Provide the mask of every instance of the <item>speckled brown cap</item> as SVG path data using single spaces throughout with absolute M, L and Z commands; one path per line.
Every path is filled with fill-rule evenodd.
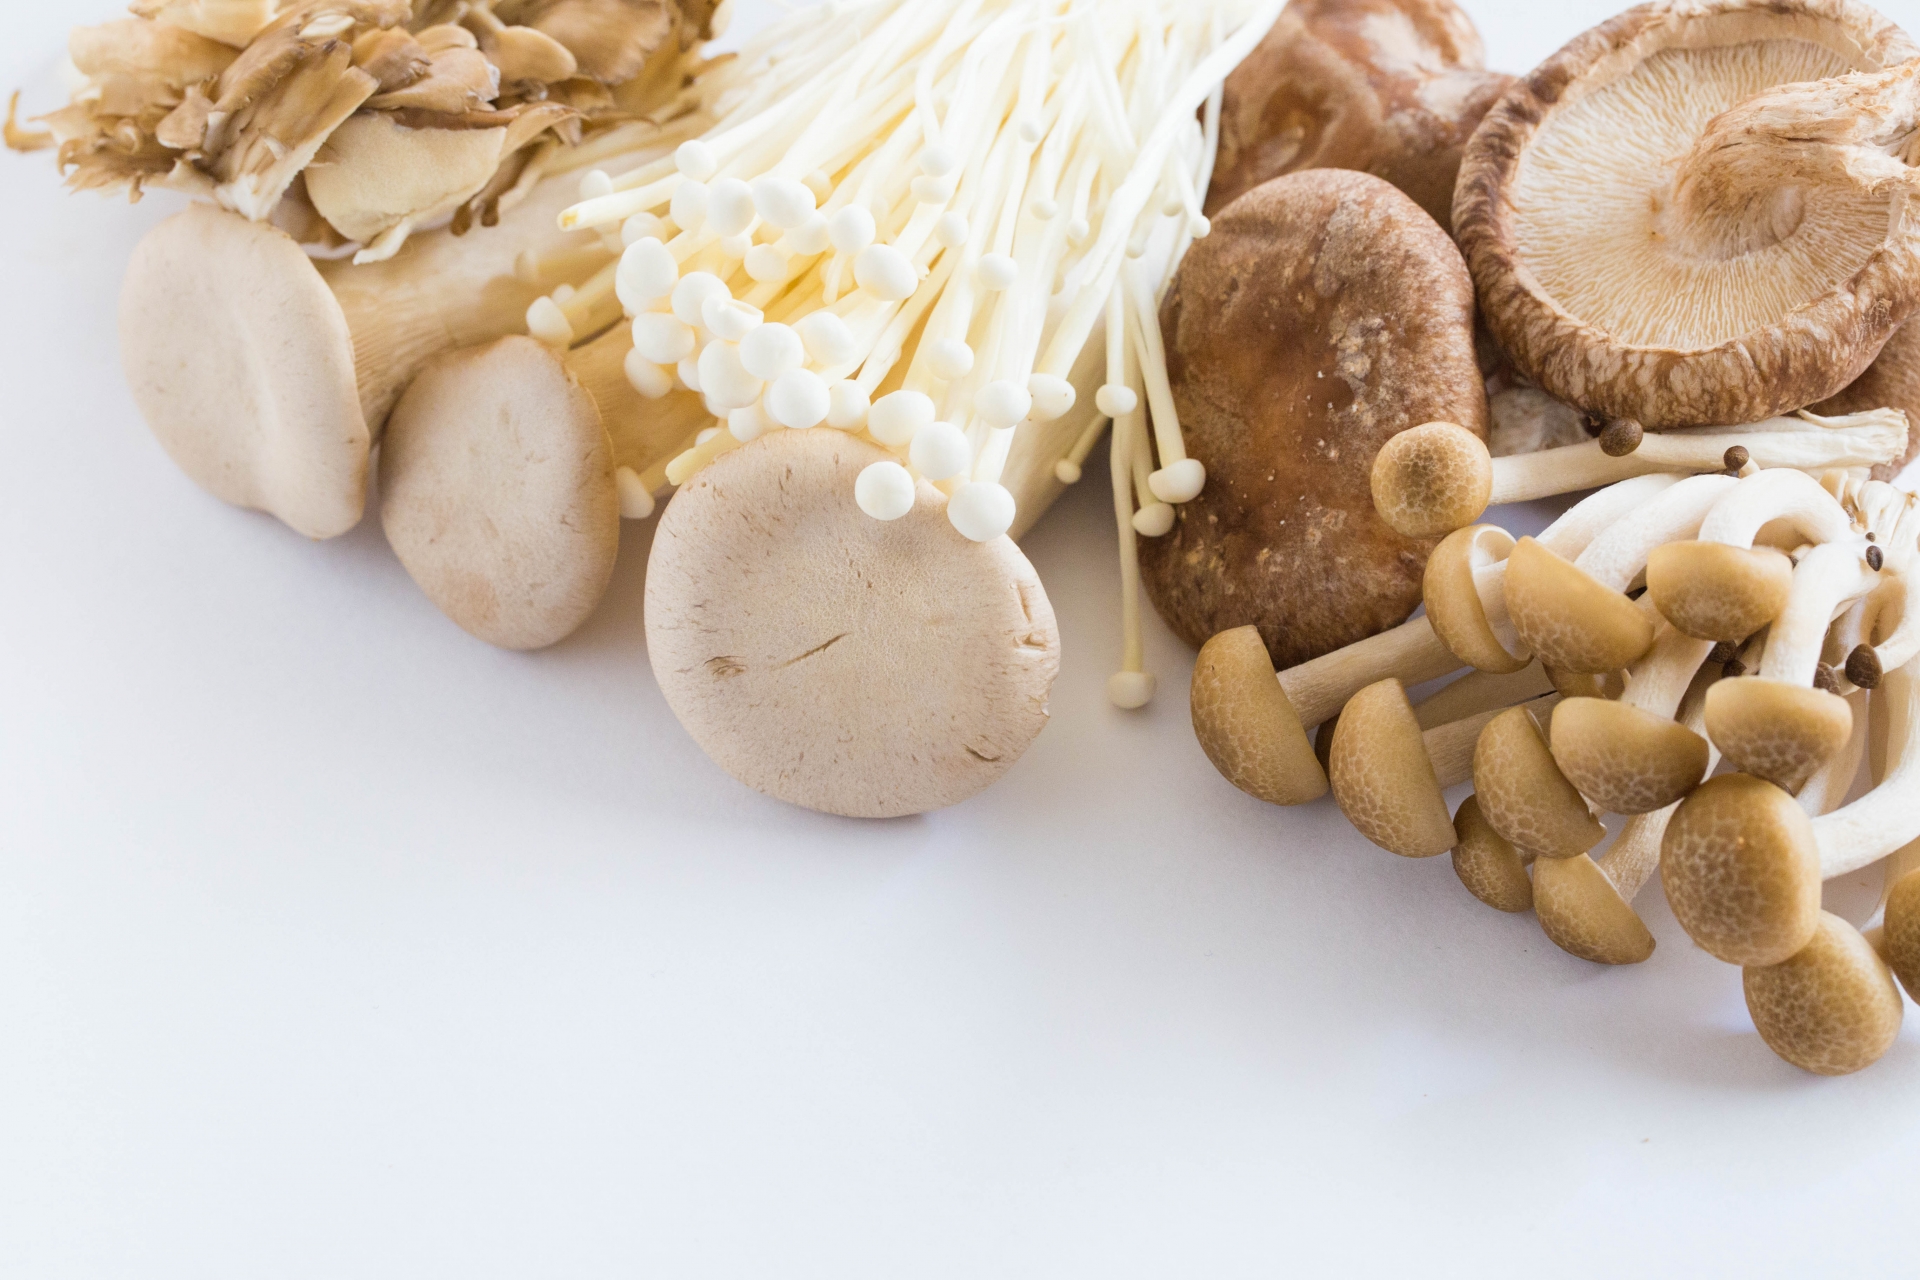
M 1396 535 L 1376 514 L 1369 485 L 1373 458 L 1387 438 L 1417 424 L 1446 419 L 1484 437 L 1487 421 L 1484 389 L 1474 357 L 1471 284 L 1447 234 L 1404 194 L 1365 174 L 1324 169 L 1278 178 L 1236 200 L 1185 257 L 1162 309 L 1169 372 L 1190 454 L 1205 465 L 1209 483 L 1197 499 L 1181 505 L 1171 534 L 1140 541 L 1141 570 L 1150 599 L 1175 632 L 1195 647 L 1222 630 L 1256 624 L 1277 667 L 1282 670 L 1398 624 L 1418 605 L 1428 543 Z
M 1840 393 L 1812 407 L 1813 413 L 1835 416 L 1884 408 L 1904 410 L 1913 429 L 1920 427 L 1920 322 L 1908 321 L 1888 341 L 1867 371 Z M 1908 451 L 1901 461 L 1874 468 L 1874 479 L 1891 480 L 1920 454 L 1920 429 L 1910 432 Z
M 1778 963 L 1744 969 L 1743 988 L 1748 1009 L 1763 1040 L 1783 1059 L 1811 1073 L 1833 1076 L 1854 1073 L 1880 1059 L 1898 1037 L 1905 1005 L 1887 966 L 1858 930 L 1832 913 L 1821 912 L 1814 932 L 1804 948 Z
M 1818 847 L 1808 817 L 1784 790 L 1746 774 L 1729 774 L 1710 779 L 1683 801 L 1669 824 L 1662 845 L 1660 872 L 1673 914 L 1696 943 L 1723 962 L 1746 965 L 1774 964 L 1794 954 L 1811 938 L 1820 912 L 1821 885 Z

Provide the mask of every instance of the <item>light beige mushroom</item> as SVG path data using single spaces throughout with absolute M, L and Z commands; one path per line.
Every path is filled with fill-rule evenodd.
M 1820 912 L 1808 943 L 1789 957 L 1771 964 L 1747 966 L 1743 973 L 1743 989 L 1748 1009 L 1763 1040 L 1781 1058 L 1812 1073 L 1833 1076 L 1854 1073 L 1880 1059 L 1897 1038 L 1905 1010 L 1888 966 L 1856 928 L 1832 913 Z
M 1742 773 L 1710 778 L 1682 802 L 1665 832 L 1660 864 L 1668 901 L 1678 921 L 1696 943 L 1724 962 L 1743 965 L 1771 965 L 1787 959 L 1808 943 L 1817 925 L 1821 898 L 1820 855 L 1810 820 L 1787 792 L 1768 782 Z
M 1474 274 L 1488 323 L 1524 375 L 1564 401 L 1658 429 L 1707 422 L 1754 421 L 1826 398 L 1856 378 L 1920 297 L 1920 231 L 1894 212 L 1920 182 L 1900 156 L 1914 125 L 1914 103 L 1905 91 L 1920 49 L 1886 18 L 1851 0 L 1701 0 L 1638 6 L 1575 38 L 1513 88 L 1488 115 L 1470 143 L 1456 191 L 1454 225 Z
M 1515 707 L 1490 719 L 1475 742 L 1471 771 L 1481 811 L 1495 830 L 1514 844 L 1544 857 L 1569 857 L 1586 852 L 1603 839 L 1606 831 L 1589 810 L 1577 789 L 1561 773 L 1529 707 Z
M 1920 1001 L 1920 870 L 1907 872 L 1890 890 L 1885 908 L 1883 942 L 1889 964 L 1910 995 Z
M 944 514 L 944 495 L 923 480 L 914 508 L 896 521 L 871 520 L 853 502 L 854 481 L 862 469 L 890 456 L 878 447 L 833 430 L 776 431 L 716 458 L 677 492 L 660 522 L 647 575 L 645 609 L 649 657 L 667 703 L 706 753 L 740 781 L 790 803 L 848 816 L 890 817 L 959 803 L 1006 773 L 1046 723 L 1048 694 L 1059 664 L 1059 638 L 1050 604 L 1031 566 L 1010 539 L 974 542 L 955 530 Z
M 1455 845 L 1452 851 L 1452 868 L 1465 888 L 1483 903 L 1503 912 L 1521 913 L 1534 906 L 1534 887 L 1527 870 L 1539 861 L 1531 852 L 1519 849 L 1494 830 L 1481 811 L 1476 796 L 1469 795 L 1454 814 Z
M 565 372 L 550 350 L 527 337 L 507 337 L 490 346 L 437 357 L 422 371 L 394 411 L 381 451 L 381 516 L 387 539 L 418 585 L 449 618 L 483 641 L 511 649 L 540 649 L 571 634 L 596 607 L 611 577 L 619 542 L 620 500 L 614 474 L 613 448 L 594 402 Z

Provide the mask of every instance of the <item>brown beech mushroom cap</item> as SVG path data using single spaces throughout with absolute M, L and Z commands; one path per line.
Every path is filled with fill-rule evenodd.
M 1720 960 L 1736 965 L 1770 965 L 1785 959 L 1807 944 L 1817 926 L 1821 899 L 1820 855 L 1809 818 L 1789 794 L 1768 782 L 1742 773 L 1711 778 L 1683 801 L 1666 829 L 1659 866 L 1670 907 L 1692 940 Z
M 1457 836 L 1420 726 L 1399 680 L 1387 679 L 1359 691 L 1342 711 L 1333 733 L 1328 771 L 1336 800 L 1351 823 L 1370 841 L 1401 856 L 1428 857 L 1451 850 Z
M 1409 537 L 1438 537 L 1472 524 L 1488 507 L 1493 488 L 1493 463 L 1485 443 L 1450 422 L 1419 425 L 1388 440 L 1376 457 L 1369 480 L 1376 508 L 1391 527 Z
M 1451 0 L 1292 0 L 1260 46 L 1227 78 L 1222 98 L 1220 153 L 1207 203 L 1209 215 L 1274 176 L 1306 169 L 1350 169 L 1371 173 L 1406 193 L 1444 227 L 1450 223 L 1454 187 L 1463 149 L 1480 119 L 1513 79 L 1485 69 L 1482 42 L 1469 17 Z
M 1858 930 L 1840 917 L 1821 911 L 1811 940 L 1795 954 L 1774 964 L 1748 967 L 1743 971 L 1743 990 L 1749 1012 L 1762 1039 L 1781 1058 L 1811 1073 L 1834 1076 L 1855 1072 L 1880 1059 L 1897 1038 L 1905 1010 L 1887 965 Z
M 1812 407 L 1811 412 L 1823 415 L 1840 415 L 1882 408 L 1903 410 L 1912 424 L 1920 427 L 1920 323 L 1908 322 L 1892 336 L 1863 375 L 1838 394 Z M 1891 480 L 1920 455 L 1920 431 L 1910 432 L 1908 449 L 1901 459 L 1874 467 L 1873 479 Z
M 1519 539 L 1507 560 L 1505 586 L 1507 609 L 1521 640 L 1549 669 L 1572 674 L 1600 674 L 1623 669 L 1645 654 L 1654 641 L 1654 626 L 1645 612 L 1623 593 L 1609 588 L 1528 536 Z
M 1515 544 L 1511 535 L 1493 525 L 1473 525 L 1445 537 L 1429 558 L 1423 577 L 1423 600 L 1430 625 L 1449 649 L 1464 662 L 1483 673 L 1512 674 L 1529 667 L 1531 654 L 1512 652 L 1518 638 L 1504 639 L 1489 616 L 1476 576 L 1503 562 Z
M 891 454 L 839 431 L 775 431 L 720 456 L 679 489 L 660 520 L 647 575 L 645 609 L 649 658 L 664 697 L 697 743 L 736 779 L 789 803 L 846 816 L 888 817 L 929 811 L 965 800 L 1005 774 L 1044 726 L 1060 651 L 1055 617 L 1032 566 L 1008 538 L 976 543 L 952 528 L 941 492 L 922 480 L 913 510 L 892 522 L 866 517 L 853 501 L 858 473 Z
M 1510 913 L 1524 912 L 1534 906 L 1534 888 L 1527 869 L 1539 863 L 1532 853 L 1520 850 L 1494 830 L 1481 811 L 1476 797 L 1469 795 L 1453 816 L 1456 841 L 1452 854 L 1452 866 L 1461 883 L 1480 901 L 1498 910 Z
M 479 639 L 509 649 L 538 649 L 568 636 L 592 613 L 609 583 L 619 544 L 620 509 L 610 441 L 593 400 L 570 378 L 552 350 L 529 338 L 510 336 L 493 345 L 438 357 L 421 373 L 394 411 L 381 451 L 381 518 L 388 540 L 414 580 L 447 616 Z
M 1633 908 L 1595 861 L 1585 853 L 1569 858 L 1540 858 L 1533 865 L 1533 906 L 1545 932 L 1554 943 L 1571 954 L 1596 963 L 1621 965 L 1645 962 L 1655 949 L 1654 939 Z
M 1587 800 L 1605 812 L 1630 815 L 1654 812 L 1680 799 L 1700 783 L 1709 768 L 1709 742 L 1674 719 L 1622 702 L 1588 697 L 1566 698 L 1554 710 L 1550 749 L 1563 774 Z
M 1893 885 L 1887 899 L 1881 943 L 1889 964 L 1910 995 L 1920 1001 L 1920 871 L 1909 871 Z
M 1828 691 L 1784 681 L 1750 676 L 1717 682 L 1706 695 L 1706 728 L 1711 741 L 1735 767 L 1795 795 L 1818 768 L 1845 745 L 1852 731 L 1852 711 L 1845 698 Z
M 1584 799 L 1559 769 L 1528 707 L 1514 707 L 1493 718 L 1482 731 L 1475 746 L 1472 773 L 1480 809 L 1494 829 L 1514 844 L 1545 858 L 1569 857 L 1586 852 L 1605 838 L 1605 829 L 1591 813 Z
M 1190 696 L 1192 722 L 1200 745 L 1222 776 L 1244 792 L 1271 803 L 1289 805 L 1306 803 L 1325 794 L 1329 783 L 1295 708 L 1282 688 L 1257 629 L 1247 625 L 1218 634 L 1203 645 L 1195 665 Z
M 1902 90 L 1914 67 L 1882 72 L 1920 52 L 1893 23 L 1852 0 L 1702 0 L 1698 3 L 1640 5 L 1579 36 L 1513 87 L 1490 112 L 1468 146 L 1456 192 L 1454 226 L 1474 274 L 1488 324 L 1524 375 L 1564 401 L 1653 428 L 1755 421 L 1829 397 L 1859 376 L 1920 298 L 1920 228 L 1897 212 L 1916 181 L 1899 156 L 1914 128 L 1914 102 Z
M 371 438 L 357 391 L 351 336 L 340 306 L 299 246 L 276 228 L 196 204 L 153 229 L 136 247 L 122 288 L 119 319 L 123 364 L 131 392 L 155 435 L 178 466 L 201 487 L 232 505 L 269 512 L 308 538 L 332 538 L 356 526 L 363 512 Z
M 1741 642 L 1777 617 L 1785 605 L 1792 585 L 1792 562 L 1783 552 L 1771 547 L 1752 548 L 1696 540 L 1670 543 L 1654 549 L 1647 562 L 1647 588 L 1656 608 L 1676 629 L 1699 639 Z
M 1184 258 L 1162 308 L 1168 368 L 1189 454 L 1203 464 L 1209 481 L 1200 496 L 1179 506 L 1172 532 L 1140 543 L 1141 572 L 1148 595 L 1175 633 L 1196 646 L 1222 630 L 1253 623 L 1281 670 L 1392 627 L 1417 607 L 1428 544 L 1398 536 L 1374 513 L 1369 484 L 1371 462 L 1385 440 L 1409 426 L 1444 418 L 1484 437 L 1487 406 L 1473 348 L 1471 283 L 1447 234 L 1408 198 L 1378 179 L 1354 172 L 1315 170 L 1275 179 L 1233 202 Z

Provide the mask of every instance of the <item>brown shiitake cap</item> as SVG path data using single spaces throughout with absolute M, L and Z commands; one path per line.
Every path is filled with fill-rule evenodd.
M 1920 870 L 1909 872 L 1896 882 L 1887 898 L 1881 942 L 1887 960 L 1909 994 L 1920 1001 Z
M 1343 813 L 1361 834 L 1377 845 L 1405 857 L 1427 857 L 1450 851 L 1456 841 L 1454 828 L 1417 719 L 1399 680 L 1390 678 L 1364 688 L 1348 702 L 1334 728 L 1329 767 L 1332 792 Z
M 648 655 L 663 695 L 691 736 L 718 765 L 746 784 L 788 803 L 852 817 L 895 817 L 964 801 L 1005 774 L 1044 727 L 1061 648 L 1055 617 L 1034 568 L 1009 538 L 974 543 L 952 527 L 941 491 L 922 480 L 913 510 L 896 521 L 874 521 L 855 505 L 854 486 L 862 469 L 893 455 L 837 430 L 774 431 L 720 456 L 678 490 L 660 519 L 647 572 L 645 604 Z
M 306 254 L 281 230 L 197 203 L 154 228 L 135 248 L 121 292 L 119 316 L 123 366 L 135 401 L 161 445 L 186 474 L 211 494 L 235 506 L 266 511 L 309 538 L 328 539 L 353 529 L 363 514 L 371 440 L 356 388 L 352 340 L 341 308 Z
M 1248 794 L 1271 803 L 1289 805 L 1306 803 L 1325 794 L 1329 783 L 1296 711 L 1279 683 L 1265 645 L 1256 627 L 1246 626 L 1217 634 L 1203 646 L 1196 661 L 1190 696 L 1192 722 L 1199 744 L 1224 778 Z
M 1596 963 L 1618 965 L 1641 963 L 1650 958 L 1655 948 L 1654 937 L 1605 873 L 1586 853 L 1570 858 L 1536 860 L 1534 867 L 1534 908 L 1546 935 L 1565 952 Z
M 1781 1058 L 1811 1073 L 1832 1076 L 1848 1074 L 1875 1063 L 1897 1039 L 1905 1011 L 1901 997 L 1886 964 L 1857 929 L 1832 913 L 1820 912 L 1812 939 L 1793 955 L 1777 963 L 1747 967 L 1743 973 L 1743 989 L 1749 1012 L 1762 1039 Z
M 1480 809 L 1494 829 L 1518 847 L 1532 850 L 1542 858 L 1569 857 L 1586 852 L 1603 839 L 1606 833 L 1576 789 L 1560 771 L 1530 712 L 1517 706 L 1492 719 L 1482 731 L 1474 752 L 1473 775 Z
M 1397 532 L 1409 538 L 1438 537 L 1472 524 L 1486 509 L 1492 493 L 1493 472 L 1491 456 L 1483 440 L 1453 423 L 1432 422 L 1413 427 L 1387 440 L 1375 458 L 1369 480 L 1376 511 Z
M 1920 52 L 1897 26 L 1853 0 L 1703 0 L 1638 6 L 1574 39 L 1503 96 L 1471 140 L 1456 189 L 1454 228 L 1473 271 L 1487 322 L 1524 375 L 1567 402 L 1660 429 L 1706 423 L 1752 423 L 1830 396 L 1858 376 L 1920 298 L 1920 227 L 1896 214 L 1904 183 L 1884 176 L 1896 168 L 1903 123 L 1857 101 L 1876 86 L 1830 78 L 1895 66 Z
M 1507 561 L 1505 595 L 1510 617 L 1522 641 L 1551 670 L 1575 674 L 1597 674 L 1624 669 L 1648 651 L 1654 639 L 1654 624 L 1629 597 L 1600 583 L 1529 536 L 1519 539 Z
M 1478 900 L 1498 910 L 1510 913 L 1524 912 L 1532 907 L 1535 893 L 1527 868 L 1538 860 L 1519 849 L 1493 829 L 1480 809 L 1477 797 L 1469 795 L 1453 816 L 1456 843 L 1452 852 L 1452 865 L 1458 879 Z
M 1219 159 L 1206 205 L 1209 215 L 1262 182 L 1299 169 L 1352 169 L 1381 177 L 1412 197 L 1442 226 L 1448 225 L 1461 153 L 1476 124 L 1512 79 L 1484 69 L 1482 42 L 1469 17 L 1451 0 L 1292 0 L 1263 41 L 1227 79 L 1224 85 Z
M 1920 455 L 1920 428 L 1920 407 L 1920 324 L 1910 320 L 1891 337 L 1864 374 L 1838 394 L 1812 407 L 1810 412 L 1826 417 L 1886 408 L 1903 410 L 1910 422 L 1909 446 L 1903 458 L 1873 468 L 1873 479 L 1891 480 Z
M 530 650 L 552 645 L 578 628 L 597 606 L 610 580 L 619 544 L 620 515 L 611 446 L 595 403 L 566 372 L 556 352 L 530 338 L 514 337 L 434 358 L 409 388 L 389 419 L 381 450 L 381 517 L 387 539 L 414 580 L 447 616 L 475 637 L 507 649 Z
M 1809 818 L 1789 794 L 1770 783 L 1742 773 L 1717 776 L 1698 787 L 1677 809 L 1663 838 L 1660 869 L 1670 907 L 1690 938 L 1715 957 L 1732 964 L 1765 965 L 1784 960 L 1805 945 L 1816 927 L 1822 901 L 1819 853 Z
M 1444 419 L 1483 433 L 1487 422 L 1485 387 L 1474 353 L 1472 282 L 1447 233 L 1406 196 L 1376 177 L 1339 170 L 1310 170 L 1271 180 L 1231 203 L 1181 261 L 1161 311 L 1169 378 L 1189 453 L 1207 472 L 1206 490 L 1180 507 L 1171 533 L 1140 541 L 1140 568 L 1145 592 L 1174 632 L 1196 647 L 1221 630 L 1257 624 L 1278 670 L 1282 671 L 1398 625 L 1418 606 L 1428 543 L 1399 536 L 1376 515 L 1368 486 L 1371 462 L 1389 436 L 1420 423 Z
M 1756 676 L 1718 682 L 1707 692 L 1705 721 L 1708 737 L 1733 766 L 1795 794 L 1828 759 L 1845 745 L 1852 730 L 1852 711 L 1846 699 L 1826 690 Z
M 1676 721 L 1624 703 L 1584 697 L 1564 699 L 1552 711 L 1551 754 L 1565 776 L 1600 811 L 1621 814 L 1651 813 L 1677 801 L 1701 783 L 1709 767 L 1709 742 Z
M 1503 645 L 1488 620 L 1474 578 L 1476 555 L 1487 555 L 1496 562 L 1510 553 L 1515 540 L 1505 531 L 1491 525 L 1473 525 L 1446 536 L 1430 556 L 1423 577 L 1423 598 L 1427 617 L 1435 633 L 1457 658 L 1482 672 L 1515 673 L 1530 665 L 1531 655 L 1515 656 Z
M 1697 639 L 1740 642 L 1776 618 L 1785 606 L 1792 585 L 1792 560 L 1771 547 L 1747 548 L 1712 542 L 1684 541 L 1659 546 L 1650 553 L 1646 573 L 1647 588 L 1656 608 L 1678 630 Z

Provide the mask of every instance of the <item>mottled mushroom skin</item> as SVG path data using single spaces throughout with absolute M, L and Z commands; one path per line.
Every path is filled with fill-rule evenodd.
M 1534 906 L 1543 929 L 1551 941 L 1569 954 L 1600 964 L 1621 965 L 1641 963 L 1651 957 L 1656 945 L 1650 932 L 1597 863 L 1584 854 L 1569 858 L 1537 860 L 1534 870 Z
M 1292 704 L 1281 687 L 1256 628 L 1243 627 L 1217 635 L 1208 641 L 1197 658 L 1190 688 L 1191 716 L 1197 739 L 1215 768 L 1238 789 L 1270 803 L 1289 805 L 1306 803 L 1326 793 L 1328 780 Z
M 1317 168 L 1352 169 L 1379 177 L 1405 192 L 1443 226 L 1449 224 L 1455 182 L 1467 138 L 1513 77 L 1485 70 L 1481 39 L 1466 14 L 1450 0 L 1292 0 L 1264 41 L 1225 81 L 1219 158 L 1207 202 L 1209 214 L 1276 175 Z
M 1710 779 L 1677 809 L 1663 839 L 1660 870 L 1671 911 L 1695 943 L 1724 962 L 1745 965 L 1773 965 L 1799 951 L 1813 935 L 1820 914 L 1821 886 L 1818 848 L 1807 816 L 1785 791 L 1750 775 L 1730 774 Z
M 1814 935 L 1805 947 L 1780 963 L 1744 969 L 1743 989 L 1748 1009 L 1764 1042 L 1783 1059 L 1814 1074 L 1834 1076 L 1855 1072 L 1879 1060 L 1898 1036 L 1904 1012 L 1901 996 L 1885 963 L 1861 934 L 1839 917 L 1822 911 Z
M 1886 904 L 1882 940 L 1889 963 L 1910 995 L 1920 1001 L 1920 871 L 1910 871 L 1892 887 Z
M 1523 912 L 1533 907 L 1533 885 L 1526 869 L 1536 860 L 1512 844 L 1492 828 L 1479 807 L 1478 797 L 1469 795 L 1453 816 L 1457 843 L 1452 852 L 1452 867 L 1464 887 L 1484 904 L 1507 913 Z
M 1920 426 L 1920 322 L 1909 321 L 1890 338 L 1868 370 L 1840 393 L 1812 407 L 1814 414 L 1835 416 L 1881 408 L 1898 408 L 1906 413 L 1912 426 Z M 1874 468 L 1873 479 L 1891 480 L 1920 454 L 1920 430 L 1911 430 L 1907 455 L 1899 462 Z
M 1175 632 L 1195 646 L 1233 626 L 1257 625 L 1277 668 L 1284 669 L 1397 625 L 1418 605 L 1429 543 L 1394 534 L 1374 511 L 1369 474 L 1380 445 L 1402 429 L 1434 420 L 1454 421 L 1484 439 L 1488 414 L 1473 347 L 1471 282 L 1446 233 L 1405 196 L 1381 180 L 1350 171 L 1318 170 L 1275 179 L 1234 202 L 1184 259 L 1162 309 L 1169 372 L 1190 454 L 1207 466 L 1208 484 L 1198 498 L 1181 506 L 1171 534 L 1141 541 L 1141 569 L 1150 599 Z

